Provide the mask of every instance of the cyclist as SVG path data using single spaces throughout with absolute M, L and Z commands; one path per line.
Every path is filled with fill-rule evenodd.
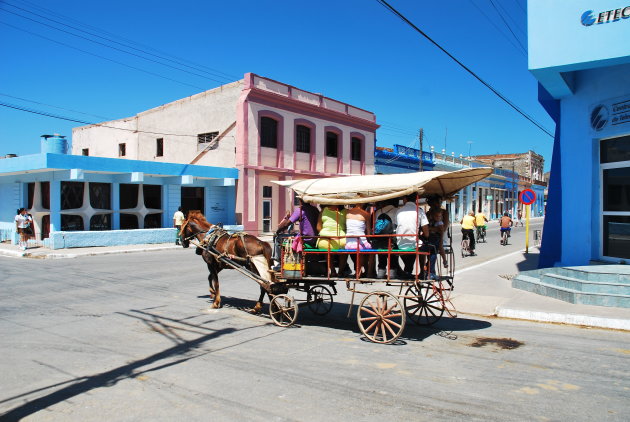
M 479 238 L 482 233 L 485 239 L 485 234 L 486 232 L 488 219 L 482 211 L 479 211 L 475 216 L 476 223 L 477 229 L 477 237 Z
M 509 212 L 505 212 L 503 216 L 501 217 L 500 222 L 500 228 L 501 240 L 502 238 L 502 234 L 507 231 L 508 235 L 509 238 L 510 236 L 511 228 L 513 225 L 513 221 L 510 217 L 508 213 Z
M 469 211 L 468 215 L 464 216 L 460 223 L 461 225 L 461 229 L 463 237 L 464 238 L 468 237 L 469 241 L 469 248 L 471 256 L 475 256 L 474 249 L 475 251 L 475 243 L 474 230 L 476 226 L 476 223 L 474 211 Z

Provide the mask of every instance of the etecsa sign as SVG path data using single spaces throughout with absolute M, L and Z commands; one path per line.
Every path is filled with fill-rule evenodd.
M 600 24 L 618 22 L 630 18 L 630 5 L 619 8 L 612 10 L 608 10 L 599 12 L 595 12 L 592 10 L 588 10 L 584 12 L 581 16 L 581 21 L 582 25 L 586 26 L 590 26 L 594 24 Z

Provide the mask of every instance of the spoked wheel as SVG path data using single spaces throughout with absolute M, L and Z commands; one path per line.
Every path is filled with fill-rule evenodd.
M 282 327 L 287 327 L 293 324 L 297 318 L 298 310 L 297 302 L 291 297 L 284 294 L 273 296 L 269 308 L 270 316 L 275 324 Z
M 401 335 L 404 329 L 406 319 L 400 301 L 393 295 L 387 292 L 380 291 L 371 293 L 363 298 L 359 306 L 357 314 L 357 319 L 359 327 L 362 333 L 370 340 L 377 343 L 392 343 Z
M 331 311 L 333 304 L 333 296 L 330 290 L 326 286 L 320 285 L 316 285 L 311 287 L 308 291 L 307 296 L 307 303 L 310 310 L 315 314 L 321 316 L 325 315 Z
M 441 318 L 444 312 L 444 306 L 442 294 L 433 287 L 433 283 L 428 282 L 411 285 L 408 289 L 405 294 L 404 302 L 405 310 L 410 319 L 414 321 L 417 325 L 428 326 L 434 324 Z

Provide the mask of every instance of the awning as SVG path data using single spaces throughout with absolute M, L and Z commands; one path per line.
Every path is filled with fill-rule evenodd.
M 273 183 L 290 188 L 304 201 L 327 205 L 331 204 L 342 205 L 361 203 L 368 203 L 401 197 L 415 192 L 424 197 L 432 195 L 439 195 L 443 197 L 448 197 L 465 187 L 478 181 L 492 174 L 493 169 L 489 167 L 481 167 L 458 170 L 452 172 L 432 171 L 398 174 L 354 176 L 282 181 L 273 181 Z

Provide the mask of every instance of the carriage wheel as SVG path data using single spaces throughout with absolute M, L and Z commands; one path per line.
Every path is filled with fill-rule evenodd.
M 422 283 L 410 286 L 405 293 L 404 304 L 407 315 L 418 325 L 427 326 L 434 324 L 441 318 L 444 312 L 444 306 L 442 294 L 433 287 L 433 283 Z
M 269 308 L 270 316 L 275 324 L 282 327 L 287 327 L 293 324 L 297 318 L 298 310 L 297 302 L 291 297 L 284 294 L 273 296 Z
M 307 303 L 310 310 L 315 314 L 321 316 L 325 315 L 331 311 L 333 304 L 333 296 L 330 290 L 325 286 L 321 285 L 317 285 L 310 288 L 307 294 Z
M 359 327 L 362 333 L 370 340 L 377 343 L 392 343 L 401 335 L 404 329 L 406 319 L 400 301 L 394 296 L 387 292 L 380 291 L 371 293 L 363 298 L 359 306 L 357 314 L 357 319 Z

